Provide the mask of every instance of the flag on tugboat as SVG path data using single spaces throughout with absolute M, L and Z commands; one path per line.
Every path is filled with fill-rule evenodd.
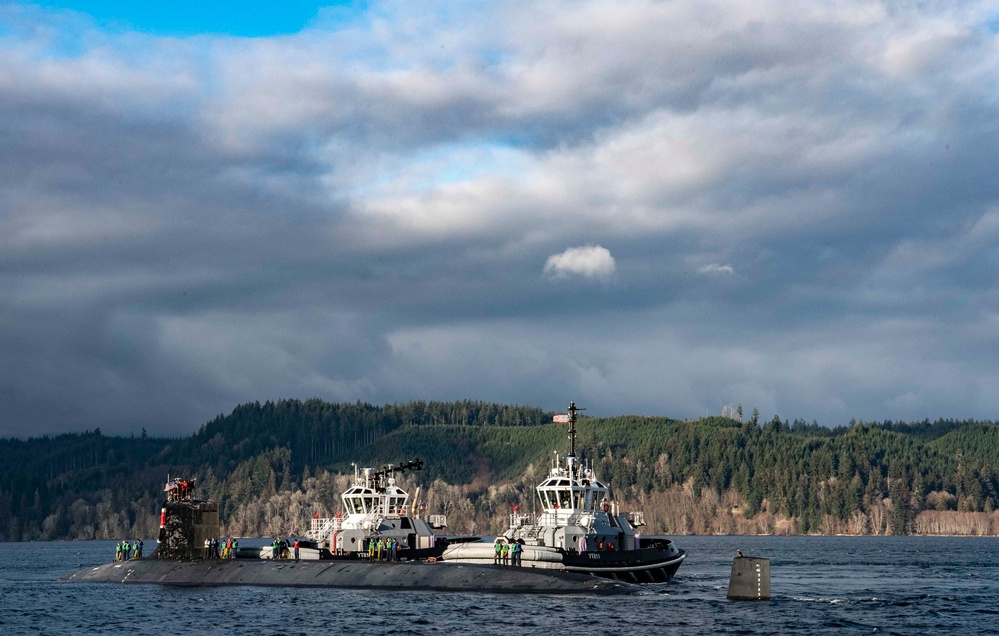
M 566 414 L 557 414 L 553 416 L 553 423 L 562 423 L 566 424 L 569 423 L 569 416 Z

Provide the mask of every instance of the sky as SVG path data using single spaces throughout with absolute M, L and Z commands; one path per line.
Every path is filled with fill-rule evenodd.
M 291 398 L 383 404 L 413 400 L 482 400 L 563 410 L 571 399 L 598 416 L 632 414 L 692 418 L 721 413 L 726 405 L 832 426 L 861 421 L 999 417 L 999 7 L 991 2 L 748 1 L 355 2 L 218 4 L 79 2 L 0 3 L 0 437 L 101 429 L 105 434 L 185 435 L 240 403 Z

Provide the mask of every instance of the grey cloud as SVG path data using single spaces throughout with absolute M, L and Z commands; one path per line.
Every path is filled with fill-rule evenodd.
M 0 436 L 76 429 L 188 431 L 239 401 L 288 397 L 383 401 L 472 397 L 558 408 L 567 398 L 589 403 L 597 414 L 640 412 L 696 417 L 734 403 L 835 425 L 851 418 L 985 416 L 994 411 L 997 297 L 994 288 L 997 141 L 992 83 L 998 57 L 972 11 L 933 15 L 934 8 L 881 9 L 875 5 L 756 3 L 737 9 L 710 4 L 499 4 L 486 19 L 433 19 L 413 7 L 374 30 L 361 21 L 342 31 L 314 30 L 271 40 L 137 38 L 87 31 L 80 56 L 37 56 L 52 42 L 34 40 L 30 28 L 0 41 L 0 392 L 7 407 Z M 614 256 L 614 285 L 540 278 L 547 259 L 571 246 L 598 244 Z M 64 30 L 42 11 L 16 18 Z

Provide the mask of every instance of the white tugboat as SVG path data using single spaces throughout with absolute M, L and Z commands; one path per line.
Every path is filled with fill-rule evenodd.
M 378 470 L 355 467 L 354 484 L 341 494 L 342 511 L 332 518 L 314 518 L 307 536 L 315 542 L 321 559 L 348 559 L 387 558 L 377 547 L 370 551 L 368 546 L 377 546 L 379 541 L 394 540 L 399 546 L 393 555 L 397 559 L 413 560 L 440 556 L 445 546 L 435 535 L 435 531 L 446 527 L 446 516 L 434 515 L 424 519 L 415 515 L 415 501 L 410 503 L 410 495 L 396 484 L 395 474 L 410 470 L 422 470 L 424 461 L 417 459 L 398 465 L 390 465 Z
M 687 554 L 663 536 L 642 537 L 637 529 L 645 524 L 642 512 L 621 512 L 608 495 L 608 488 L 599 481 L 590 465 L 577 455 L 575 426 L 579 409 L 570 401 L 568 414 L 556 415 L 554 422 L 569 424 L 570 449 L 563 462 L 555 460 L 548 476 L 536 489 L 543 512 L 537 515 L 512 512 L 510 528 L 495 543 L 508 544 L 514 557 L 508 560 L 500 556 L 499 562 L 527 567 L 559 569 L 637 583 L 659 583 L 671 580 Z M 472 562 L 496 562 L 496 544 L 477 544 L 451 545 L 442 556 L 447 561 Z

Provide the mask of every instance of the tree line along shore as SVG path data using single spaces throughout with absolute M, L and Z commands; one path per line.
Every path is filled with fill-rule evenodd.
M 272 536 L 302 533 L 313 514 L 333 515 L 353 470 L 350 465 L 376 466 L 421 457 L 427 470 L 405 474 L 405 488 L 419 489 L 428 514 L 447 514 L 451 534 L 496 534 L 504 529 L 514 505 L 531 510 L 534 485 L 543 479 L 554 456 L 567 450 L 565 425 L 552 424 L 552 413 L 536 408 L 471 401 L 393 404 L 335 403 L 315 399 L 243 404 L 205 424 L 190 437 L 108 436 L 97 430 L 51 437 L 0 440 L 0 541 L 156 537 L 166 475 L 196 477 L 198 493 L 219 502 L 225 536 Z M 999 535 L 999 424 L 989 421 L 855 422 L 833 429 L 797 420 L 761 420 L 755 411 L 748 418 L 710 417 L 694 420 L 638 416 L 579 419 L 578 447 L 624 509 L 644 510 L 647 533 L 712 534 Z

